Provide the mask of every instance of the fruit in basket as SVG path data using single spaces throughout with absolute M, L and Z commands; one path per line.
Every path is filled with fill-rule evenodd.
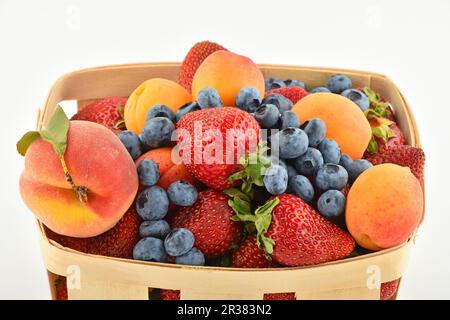
M 299 157 L 293 160 L 293 164 L 295 168 L 298 173 L 309 177 L 313 176 L 318 169 L 323 166 L 324 162 L 323 157 L 320 151 L 314 148 L 309 147 L 305 153 Z
M 346 198 L 344 194 L 340 191 L 336 190 L 328 190 L 322 194 L 319 198 L 317 202 L 317 207 L 319 212 L 325 217 L 331 220 L 335 219 L 343 214 L 345 209 Z
M 329 93 L 316 93 L 307 96 L 300 100 L 292 109 L 302 121 L 307 121 L 314 118 L 320 118 L 325 122 L 327 131 L 326 137 L 335 140 L 339 145 L 342 152 L 347 154 L 353 159 L 360 159 L 363 155 L 372 137 L 372 133 L 370 125 L 364 114 L 354 102 L 340 95 Z
M 242 166 L 239 162 L 246 153 L 255 151 L 260 137 L 260 128 L 257 122 L 250 114 L 237 108 L 209 108 L 187 114 L 177 123 L 178 138 L 177 142 L 181 161 L 196 178 L 211 188 L 221 190 L 228 188 L 234 185 L 227 177 L 240 170 Z
M 165 238 L 170 231 L 170 227 L 166 220 L 155 220 L 153 221 L 144 221 L 140 224 L 139 229 L 139 234 L 142 238 L 149 237 L 153 237 L 161 239 L 165 239 Z
M 397 292 L 400 279 L 397 279 L 392 281 L 386 282 L 381 284 L 380 297 L 381 300 L 388 300 L 392 299 L 396 292 Z
M 298 197 L 307 202 L 311 202 L 314 198 L 315 193 L 314 188 L 309 179 L 302 175 L 296 174 L 289 178 L 289 186 L 288 188 L 290 193 Z
M 136 245 L 133 250 L 133 259 L 137 260 L 150 261 L 161 262 L 165 262 L 167 255 L 165 250 L 163 241 L 160 239 L 151 237 L 147 237 L 140 240 Z
M 260 102 L 264 105 L 265 104 L 272 104 L 276 106 L 279 110 L 281 113 L 292 109 L 293 105 L 292 101 L 289 99 L 280 94 L 276 93 L 271 93 L 273 94 L 266 95 L 264 99 Z
M 145 186 L 147 187 L 155 185 L 158 181 L 160 177 L 160 173 L 159 172 L 157 163 L 151 159 L 145 158 L 137 165 L 137 170 L 139 178 L 140 183 Z
M 266 258 L 265 251 L 258 247 L 255 235 L 250 235 L 243 241 L 237 250 L 233 253 L 231 263 L 231 267 L 242 268 L 266 268 L 275 267 L 276 265 L 274 262 Z
M 264 78 L 262 73 L 252 60 L 246 57 L 226 51 L 221 50 L 213 53 L 206 58 L 197 69 L 192 82 L 192 96 L 196 100 L 200 90 L 209 87 L 217 90 L 225 106 L 234 106 L 237 95 L 242 88 L 250 86 L 255 88 L 259 91 L 260 96 L 264 96 Z
M 164 246 L 166 251 L 170 256 L 177 257 L 186 253 L 192 249 L 194 245 L 195 239 L 193 234 L 190 230 L 183 228 L 175 228 L 167 235 L 164 241 Z
M 168 106 L 161 104 L 157 104 L 148 110 L 146 117 L 146 121 L 148 121 L 154 118 L 158 117 L 162 117 L 167 118 L 173 122 L 176 119 L 175 114 Z
M 356 180 L 349 191 L 345 215 L 347 226 L 349 231 L 361 247 L 371 250 L 378 250 L 393 247 L 407 241 L 417 227 L 422 218 L 424 206 L 422 189 L 419 181 L 411 172 L 409 168 L 393 164 L 381 164 L 364 171 Z
M 68 300 L 68 293 L 67 288 L 66 277 L 64 277 L 60 276 L 56 278 L 54 282 L 56 294 L 55 292 L 55 299 L 58 300 Z
M 118 136 L 121 141 L 133 159 L 137 158 L 142 154 L 143 146 L 140 139 L 138 135 L 137 136 L 134 132 L 127 130 L 126 130 L 119 133 Z
M 196 248 L 194 247 L 186 253 L 182 255 L 176 257 L 176 261 L 175 259 L 176 264 L 186 265 L 190 265 L 201 266 L 205 264 L 205 258 L 202 252 Z
M 340 93 L 352 87 L 352 82 L 350 78 L 348 76 L 340 74 L 336 74 L 331 76 L 328 80 L 326 84 L 328 89 L 332 92 L 335 93 Z
M 178 180 L 169 185 L 167 192 L 168 196 L 172 204 L 180 206 L 190 206 L 194 204 L 197 199 L 198 195 L 196 188 L 192 185 L 182 180 Z
M 287 170 L 281 165 L 272 164 L 266 171 L 263 179 L 264 185 L 267 190 L 270 194 L 277 195 L 284 193 L 286 191 L 288 184 L 288 177 Z
M 207 87 L 200 90 L 197 95 L 197 102 L 201 109 L 207 108 L 222 107 L 223 105 L 222 101 L 218 92 L 213 88 Z
M 272 142 L 277 139 L 279 146 L 279 154 L 280 158 L 285 159 L 293 159 L 298 157 L 306 153 L 309 144 L 308 137 L 304 131 L 298 128 L 290 127 L 283 129 L 270 137 Z
M 242 231 L 242 227 L 239 222 L 233 221 L 230 218 L 234 215 L 233 211 L 228 205 L 229 198 L 221 192 L 212 190 L 208 190 L 199 193 L 197 202 L 193 206 L 180 208 L 177 212 L 170 216 L 169 223 L 172 228 L 184 228 L 190 230 L 193 234 L 195 238 L 195 247 L 202 251 L 206 258 L 215 258 L 223 256 L 230 251 L 232 246 L 239 241 Z
M 265 129 L 270 129 L 274 128 L 278 125 L 280 118 L 280 112 L 278 108 L 273 104 L 263 104 L 257 108 L 254 113 L 254 117 L 262 128 Z
M 261 97 L 259 92 L 256 88 L 252 87 L 243 87 L 238 93 L 236 97 L 235 106 L 245 111 L 250 113 L 255 112 L 256 108 L 260 107 L 261 101 Z
M 136 209 L 138 213 L 143 220 L 157 220 L 161 219 L 165 217 L 168 211 L 169 206 L 169 202 L 166 191 L 162 188 L 158 186 L 153 186 L 143 190 L 136 198 Z
M 171 142 L 172 133 L 174 132 L 175 126 L 173 122 L 169 119 L 165 117 L 156 117 L 147 121 L 141 133 L 140 138 L 143 144 L 149 148 L 156 148 L 166 146 Z
M 363 112 L 365 111 L 369 108 L 370 104 L 368 97 L 361 91 L 356 89 L 346 89 L 340 94 L 349 99 L 359 106 L 359 107 Z
M 286 111 L 282 113 L 281 116 L 280 121 L 281 119 L 281 124 L 280 128 L 283 129 L 290 127 L 296 128 L 300 128 L 300 121 L 297 116 L 296 114 L 291 111 Z
M 296 296 L 295 293 L 291 292 L 289 293 L 272 293 L 264 294 L 263 300 L 296 300 Z
M 101 99 L 87 105 L 73 116 L 70 120 L 78 120 L 89 121 L 101 124 L 112 130 L 114 133 L 120 132 L 121 129 L 124 129 L 123 115 L 123 111 L 126 103 L 127 102 L 127 98 L 115 96 L 113 97 Z
M 305 122 L 302 127 L 305 133 L 307 134 L 310 148 L 311 147 L 318 147 L 323 140 L 325 139 L 326 131 L 326 126 L 323 120 L 317 118 L 313 118 Z
M 292 103 L 293 104 L 295 104 L 304 97 L 308 95 L 308 93 L 304 88 L 297 86 L 291 86 L 287 87 L 269 90 L 266 94 L 266 96 L 273 94 L 279 94 L 289 99 Z
M 348 174 L 346 170 L 342 166 L 331 163 L 327 163 L 319 168 L 316 173 L 314 180 L 316 185 L 320 190 L 324 191 L 332 189 L 335 190 L 339 190 L 343 188 L 347 185 L 348 179 Z
M 222 50 L 226 50 L 224 47 L 216 43 L 208 41 L 203 41 L 195 44 L 189 51 L 183 61 L 180 68 L 179 77 L 179 83 L 189 92 L 191 92 L 192 80 L 198 68 L 207 57 L 211 54 L 217 51 Z
M 175 113 L 179 108 L 192 100 L 189 92 L 177 83 L 166 79 L 158 78 L 153 78 L 142 83 L 131 93 L 125 106 L 124 115 L 125 124 L 128 130 L 130 130 L 139 135 L 145 126 L 148 112 L 153 106 L 162 104 L 170 108 Z

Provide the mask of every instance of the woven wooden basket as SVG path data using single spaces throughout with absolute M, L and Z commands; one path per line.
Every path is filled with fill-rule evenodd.
M 45 265 L 48 271 L 53 299 L 55 295 L 54 280 L 55 275 L 65 276 L 74 270 L 79 270 L 79 286 L 67 288 L 69 299 L 148 299 L 148 288 L 180 289 L 182 299 L 262 299 L 264 293 L 295 292 L 298 300 L 309 299 L 379 299 L 381 290 L 367 285 L 374 266 L 380 271 L 380 282 L 386 282 L 401 278 L 405 270 L 413 243 L 413 239 L 397 247 L 357 257 L 310 267 L 302 267 L 275 269 L 245 269 L 210 267 L 198 267 L 137 261 L 85 254 L 64 247 L 46 237 L 42 223 L 38 223 L 40 242 Z M 39 111 L 37 127 L 45 126 L 58 103 L 69 100 L 76 100 L 79 108 L 96 99 L 112 96 L 127 96 L 143 81 L 151 78 L 158 77 L 177 80 L 179 63 L 141 63 L 143 64 L 119 65 L 95 68 L 78 71 L 62 76 L 51 89 L 43 109 Z M 420 146 L 419 136 L 413 116 L 405 99 L 391 80 L 382 75 L 367 72 L 322 68 L 270 65 L 259 65 L 265 76 L 273 76 L 283 78 L 301 79 L 311 86 L 321 86 L 331 74 L 340 73 L 350 76 L 355 87 L 368 86 L 379 93 L 392 104 L 400 127 L 410 145 Z

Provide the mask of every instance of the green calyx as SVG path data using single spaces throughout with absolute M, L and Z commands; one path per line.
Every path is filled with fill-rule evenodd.
M 118 104 L 117 107 L 119 113 L 121 117 L 121 119 L 116 122 L 114 126 L 115 129 L 123 130 L 126 129 L 124 117 L 124 113 L 125 107 L 120 104 Z

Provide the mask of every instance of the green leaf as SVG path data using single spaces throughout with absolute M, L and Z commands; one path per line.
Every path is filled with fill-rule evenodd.
M 366 150 L 368 152 L 372 154 L 374 154 L 378 152 L 378 144 L 374 138 L 373 135 L 370 141 Z
M 230 197 L 233 198 L 237 196 L 244 200 L 248 202 L 249 202 L 252 200 L 248 197 L 249 196 L 238 189 L 236 188 L 230 188 L 223 191 L 223 192 Z
M 38 131 L 29 131 L 16 143 L 17 151 L 23 156 L 25 156 L 25 154 L 30 145 L 38 138 L 39 138 L 40 135 Z
M 67 145 L 67 134 L 69 127 L 69 119 L 60 106 L 58 106 L 55 111 L 53 115 L 45 129 L 39 132 L 41 137 L 48 142 L 51 143 L 55 151 L 60 158 L 64 155 Z
M 271 224 L 272 220 L 272 211 L 280 201 L 278 197 L 268 201 L 263 205 L 259 207 L 255 211 L 255 215 L 256 217 L 255 222 L 255 226 L 257 233 L 257 242 L 259 247 L 264 248 L 267 256 L 271 255 L 273 251 L 273 247 L 275 243 L 274 241 L 266 236 L 266 234 Z

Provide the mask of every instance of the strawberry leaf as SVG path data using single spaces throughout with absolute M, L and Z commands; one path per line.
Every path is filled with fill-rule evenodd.
M 279 202 L 279 198 L 277 197 L 268 201 L 263 205 L 259 207 L 255 210 L 255 214 L 256 218 L 254 224 L 255 222 L 255 226 L 257 233 L 257 243 L 259 247 L 264 249 L 268 258 L 273 252 L 273 247 L 275 243 L 272 239 L 267 237 L 266 234 L 271 224 L 272 220 L 272 212 L 273 210 Z
M 370 141 L 366 150 L 369 153 L 374 154 L 378 152 L 378 144 L 373 136 L 372 137 Z
M 69 127 L 69 119 L 60 106 L 58 106 L 55 111 L 53 115 L 45 129 L 39 132 L 41 137 L 46 141 L 52 144 L 55 151 L 59 157 L 63 157 L 67 146 L 67 134 Z
M 38 131 L 29 131 L 18 141 L 16 145 L 18 153 L 25 157 L 26 152 L 29 147 L 40 135 Z

